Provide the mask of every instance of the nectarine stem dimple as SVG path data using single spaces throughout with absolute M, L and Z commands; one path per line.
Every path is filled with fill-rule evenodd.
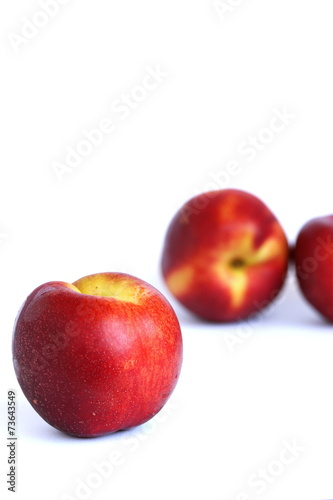
M 232 260 L 230 264 L 232 268 L 240 268 L 244 266 L 245 264 L 245 263 L 244 259 L 237 257 Z

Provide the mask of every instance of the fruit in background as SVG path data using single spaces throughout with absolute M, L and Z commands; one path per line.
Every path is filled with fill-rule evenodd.
M 52 426 L 71 435 L 86 437 L 98 436 L 139 425 L 150 419 L 163 407 L 176 385 L 182 362 L 182 340 L 180 326 L 174 310 L 162 294 L 149 284 L 135 277 L 121 273 L 103 273 L 87 276 L 71 284 L 63 282 L 50 282 L 36 288 L 25 301 L 16 320 L 13 337 L 13 359 L 16 375 L 23 392 L 37 413 Z
M 275 298 L 284 283 L 288 267 L 289 249 L 285 234 L 279 222 L 266 205 L 255 196 L 245 191 L 233 189 L 224 189 L 201 194 L 186 202 L 172 220 L 166 234 L 162 256 L 162 274 L 170 291 L 184 306 L 197 315 L 210 321 L 225 322 L 240 320 L 258 312 Z
M 304 296 L 311 305 L 325 317 L 329 320 L 333 322 L 333 215 L 328 215 L 314 218 L 307 222 L 300 230 L 296 240 L 294 256 L 296 274 L 299 286 Z

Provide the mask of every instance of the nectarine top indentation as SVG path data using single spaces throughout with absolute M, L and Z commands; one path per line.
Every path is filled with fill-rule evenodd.
M 145 291 L 143 287 L 139 287 L 133 282 L 129 276 L 122 275 L 118 273 L 102 273 L 83 277 L 72 284 L 82 293 L 88 295 L 111 298 L 125 302 L 129 302 L 135 304 L 139 304 L 141 298 Z

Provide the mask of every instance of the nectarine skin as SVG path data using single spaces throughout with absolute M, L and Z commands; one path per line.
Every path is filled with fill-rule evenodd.
M 182 338 L 178 320 L 172 308 L 164 296 L 148 283 L 127 274 L 115 273 L 103 273 L 82 278 L 73 284 L 61 282 L 49 282 L 35 289 L 27 299 L 17 317 L 13 337 L 13 359 L 16 376 L 25 395 L 38 414 L 52 426 L 69 434 L 82 437 L 98 436 L 139 425 L 153 417 L 164 405 L 177 383 L 182 363 Z M 109 281 L 112 296 L 106 296 Z
M 328 216 L 317 217 L 310 220 L 302 227 L 297 237 L 294 256 L 296 273 L 300 289 L 307 301 L 323 316 L 333 323 L 333 215 L 326 215 Z
M 186 202 L 172 220 L 166 234 L 161 263 L 163 276 L 170 291 L 185 307 L 200 317 L 210 321 L 225 322 L 241 320 L 258 312 L 275 298 L 284 283 L 288 267 L 289 248 L 286 236 L 278 220 L 265 204 L 255 196 L 242 190 L 226 189 L 201 194 Z

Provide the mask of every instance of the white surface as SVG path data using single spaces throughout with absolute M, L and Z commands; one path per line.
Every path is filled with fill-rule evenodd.
M 172 301 L 159 276 L 159 258 L 165 230 L 176 209 L 189 197 L 206 189 L 214 176 L 221 179 L 229 161 L 238 161 L 238 172 L 224 186 L 245 189 L 262 198 L 278 216 L 292 242 L 301 225 L 313 216 L 332 212 L 331 166 L 332 162 L 332 2 L 245 0 L 228 4 L 238 5 L 221 20 L 211 0 L 116 2 L 71 0 L 15 53 L 7 34 L 20 34 L 26 18 L 38 20 L 38 1 L 3 2 L 0 8 L 2 78 L 0 98 L 1 119 L 0 246 L 1 286 L 1 491 L 6 494 L 7 451 L 6 446 L 6 395 L 9 388 L 18 390 L 18 498 L 51 499 L 79 498 L 128 500 L 134 498 L 157 499 L 262 500 L 328 499 L 333 497 L 332 360 L 333 332 L 302 299 L 291 280 L 277 304 L 255 323 L 223 326 L 201 324 Z M 164 292 L 174 305 L 182 325 L 184 340 L 184 363 L 180 381 L 170 401 L 172 406 L 153 422 L 132 431 L 90 440 L 77 440 L 58 433 L 39 418 L 19 390 L 11 364 L 11 333 L 15 315 L 25 297 L 37 286 L 49 280 L 73 281 L 87 274 L 103 271 L 125 271 L 147 280 Z M 50 165 L 64 161 L 67 146 L 75 147 L 84 137 L 82 131 L 95 129 L 103 119 L 114 119 L 115 129 L 60 183 Z M 237 150 L 250 137 L 260 135 L 277 111 L 285 110 L 295 117 L 254 156 Z M 126 116 L 110 108 L 129 91 L 142 98 L 136 86 L 147 80 L 147 67 L 169 74 Z M 114 470 L 91 491 L 76 490 L 79 481 L 99 480 L 94 465 L 115 459 Z M 303 448 L 287 465 L 281 465 L 281 457 L 286 457 L 286 442 Z M 257 484 L 260 467 L 277 473 L 276 479 Z M 230 337 L 240 340 L 231 352 Z

